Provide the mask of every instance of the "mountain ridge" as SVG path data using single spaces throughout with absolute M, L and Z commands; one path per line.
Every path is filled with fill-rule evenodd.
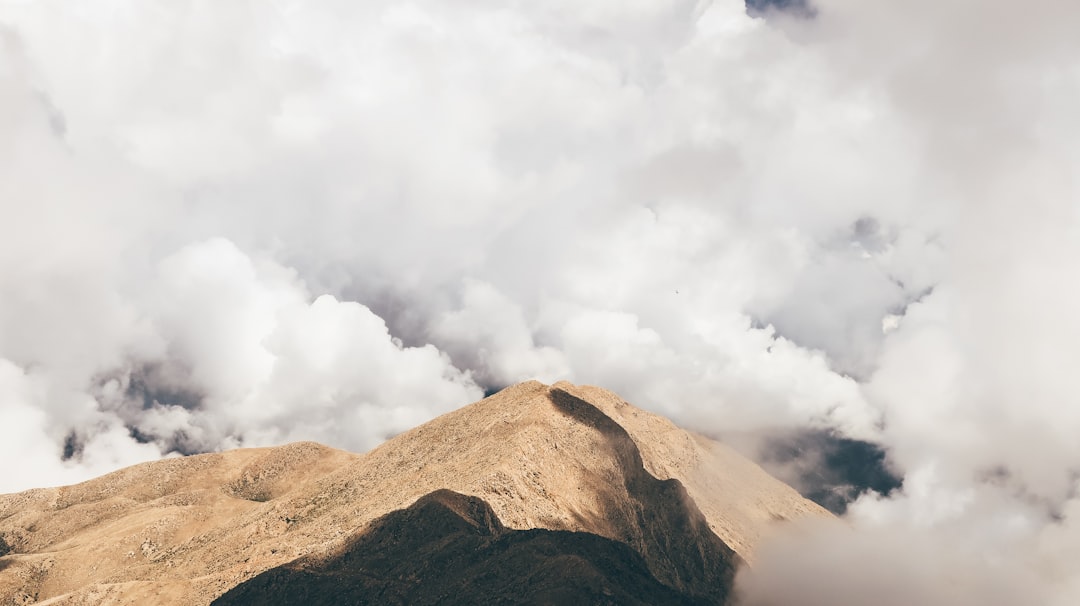
M 638 409 L 605 389 L 561 383 L 549 386 L 534 381 L 519 384 L 396 436 L 368 453 L 354 454 L 311 443 L 201 455 L 142 464 L 72 486 L 0 495 L 0 536 L 13 552 L 0 558 L 0 604 L 48 603 L 79 604 L 189 603 L 206 604 L 268 570 L 340 550 L 382 516 L 407 509 L 425 496 L 443 489 L 482 500 L 505 528 L 518 531 L 541 529 L 592 534 L 627 545 L 643 556 L 653 576 L 679 591 L 686 588 L 686 562 L 675 562 L 660 530 L 677 522 L 682 509 L 698 528 L 688 535 L 708 543 L 710 534 L 723 544 L 732 568 L 742 560 L 752 560 L 752 549 L 774 520 L 828 514 L 723 445 L 675 427 L 670 421 Z

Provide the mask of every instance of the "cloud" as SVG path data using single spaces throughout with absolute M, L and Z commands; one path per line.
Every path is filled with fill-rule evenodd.
M 932 474 L 912 474 L 902 491 L 889 498 L 866 496 L 856 501 L 845 520 L 800 524 L 773 538 L 760 553 L 754 567 L 742 570 L 736 580 L 739 606 L 802 604 L 992 604 L 999 605 L 1042 604 L 1061 606 L 1075 602 L 1080 576 L 1070 564 L 1077 545 L 1076 516 L 1080 502 L 1070 498 L 1059 516 L 1048 524 L 1038 507 L 1018 500 L 1001 486 L 985 485 L 961 490 L 940 486 Z
M 183 432 L 187 450 L 204 451 L 239 445 L 262 445 L 302 439 L 322 440 L 361 451 L 451 408 L 479 398 L 481 393 L 469 374 L 454 367 L 447 356 L 431 346 L 407 347 L 391 336 L 383 320 L 361 304 L 323 295 L 312 299 L 295 273 L 268 260 L 252 259 L 225 239 L 215 239 L 192 244 L 161 261 L 144 305 L 161 343 L 167 344 L 156 359 L 142 360 L 107 378 L 108 406 L 126 411 L 125 422 L 152 440 L 176 441 L 176 432 Z M 139 397 L 133 398 L 133 383 L 137 383 Z
M 840 525 L 830 528 L 811 528 L 772 544 L 762 555 L 760 565 L 742 570 L 737 579 L 737 603 L 741 606 L 803 605 L 808 606 L 871 604 L 898 606 L 915 603 L 933 606 L 994 605 L 1007 606 L 1047 602 L 1047 589 L 1038 577 L 1014 564 L 1015 554 L 995 546 L 978 548 L 968 540 L 948 541 L 944 537 L 925 531 L 900 531 L 896 529 L 854 529 Z
M 998 550 L 1001 559 L 1040 579 L 1068 556 L 1074 518 L 1080 425 L 1071 371 L 1080 361 L 1076 166 L 1079 161 L 1076 8 L 1066 0 L 910 2 L 818 0 L 800 14 L 750 16 L 744 1 L 576 2 L 564 7 L 463 3 L 123 2 L 104 12 L 60 3 L 4 3 L 0 10 L 0 349 L 4 423 L 26 428 L 10 438 L 33 464 L 1 490 L 80 479 L 114 466 L 163 455 L 308 438 L 358 450 L 497 387 L 531 377 L 595 383 L 706 433 L 771 437 L 809 431 L 875 443 L 904 478 L 904 491 L 856 500 L 847 516 L 885 518 L 881 531 L 857 524 L 851 553 L 896 543 L 896 529 L 923 524 L 911 548 L 895 548 L 897 569 L 925 584 L 927 604 L 951 595 L 946 581 L 917 567 L 940 535 L 957 543 L 940 556 L 950 565 L 981 545 L 978 532 L 1019 511 L 1024 548 Z M 1067 602 L 1076 581 L 1049 582 L 1045 600 Z M 998 569 L 973 562 L 970 579 Z
M 64 435 L 57 435 L 56 419 L 50 419 L 48 399 L 62 399 L 56 394 L 51 394 L 47 376 L 28 374 L 9 361 L 0 359 L 0 411 L 5 421 L 0 429 L 0 457 L 9 462 L 0 481 L 0 490 L 7 491 L 23 490 L 29 486 L 44 486 L 75 482 L 92 475 L 101 475 L 122 466 L 159 458 L 162 453 L 156 448 L 132 440 L 120 420 L 88 414 L 92 400 L 72 394 L 64 394 L 63 398 L 69 402 L 69 412 L 80 416 L 85 428 L 93 432 L 79 445 L 83 455 L 78 466 L 62 460 L 62 448 L 57 446 L 57 441 L 64 442 Z M 9 464 L 17 460 L 27 464 Z
M 431 336 L 456 358 L 457 363 L 464 367 L 477 370 L 480 381 L 493 386 L 507 386 L 526 377 L 535 377 L 552 383 L 571 374 L 565 356 L 554 347 L 536 345 L 533 329 L 527 325 L 523 312 L 514 302 L 489 284 L 471 280 L 464 282 L 460 309 L 445 312 L 434 318 L 429 330 Z

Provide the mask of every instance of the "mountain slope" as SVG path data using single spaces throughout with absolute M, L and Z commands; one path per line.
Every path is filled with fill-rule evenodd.
M 588 533 L 544 530 L 513 530 L 503 527 L 487 504 L 477 498 L 442 490 L 426 495 L 406 509 L 385 515 L 331 558 L 307 558 L 265 572 L 237 586 L 213 602 L 213 606 L 304 604 L 310 606 L 346 604 L 539 604 L 684 605 L 719 603 L 725 597 L 715 591 L 727 585 L 716 583 L 710 595 L 695 596 L 682 593 L 656 580 L 641 556 L 625 544 Z M 716 578 L 728 581 L 731 571 L 729 567 L 716 571 Z M 715 561 L 724 566 L 723 552 L 717 551 Z
M 705 595 L 700 588 L 721 582 L 740 557 L 751 558 L 753 546 L 774 520 L 828 514 L 724 446 L 679 429 L 666 420 L 628 405 L 612 393 L 597 388 L 525 382 L 400 435 L 362 456 L 308 443 L 165 460 L 136 466 L 79 485 L 0 496 L 0 536 L 12 552 L 0 558 L 0 603 L 126 604 L 149 603 L 205 604 L 264 571 L 347 552 L 376 520 L 443 489 L 478 498 L 507 530 L 543 529 L 596 535 L 625 545 L 641 556 L 650 576 L 680 595 Z M 701 556 L 690 557 L 682 542 L 687 540 Z

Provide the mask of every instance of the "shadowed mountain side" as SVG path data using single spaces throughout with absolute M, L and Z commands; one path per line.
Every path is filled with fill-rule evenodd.
M 305 558 L 265 572 L 231 590 L 212 603 L 216 606 L 275 605 L 304 604 L 310 606 L 385 604 L 628 604 L 679 605 L 719 603 L 713 600 L 687 596 L 656 580 L 639 554 L 621 543 L 588 533 L 541 530 L 514 530 L 505 528 L 485 501 L 442 489 L 425 496 L 408 508 L 384 515 L 332 557 Z M 718 584 L 730 588 L 730 577 Z M 724 554 L 713 554 L 720 561 Z
M 736 567 L 742 559 L 712 531 L 703 515 L 680 482 L 674 479 L 660 480 L 645 470 L 638 446 L 625 429 L 595 406 L 559 388 L 553 388 L 550 393 L 551 401 L 560 412 L 597 431 L 605 438 L 621 470 L 629 499 L 606 503 L 605 519 L 622 521 L 619 539 L 631 546 L 642 555 L 653 574 L 664 583 L 690 595 L 706 597 L 713 603 L 723 603 Z

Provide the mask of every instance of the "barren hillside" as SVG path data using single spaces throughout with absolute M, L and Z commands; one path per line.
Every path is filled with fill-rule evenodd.
M 383 603 L 451 603 L 478 597 L 465 590 L 508 596 L 532 582 L 533 601 L 548 603 L 576 587 L 593 602 L 621 603 L 618 592 L 635 591 L 657 603 L 723 603 L 733 569 L 748 558 L 763 533 L 778 520 L 828 513 L 723 445 L 685 431 L 598 388 L 527 381 L 395 437 L 367 454 L 357 455 L 309 443 L 170 459 L 135 466 L 77 485 L 0 496 L 0 568 L 0 604 L 179 604 L 240 603 L 238 595 L 267 602 L 268 591 L 283 600 L 285 585 L 315 591 L 330 579 L 354 592 L 356 604 L 378 591 Z M 420 565 L 392 554 L 427 553 Z M 447 578 L 464 579 L 451 591 Z M 448 558 L 437 553 L 472 555 Z

